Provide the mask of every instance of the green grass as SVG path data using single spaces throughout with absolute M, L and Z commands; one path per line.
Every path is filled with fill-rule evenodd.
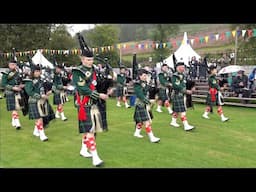
M 160 143 L 150 143 L 144 128 L 142 131 L 144 138 L 140 139 L 133 137 L 134 127 L 133 117 L 134 107 L 127 109 L 123 107 L 119 108 L 115 106 L 116 100 L 112 98 L 107 102 L 108 114 L 109 132 L 97 133 L 97 148 L 100 156 L 105 162 L 105 168 L 214 168 L 233 167 L 237 168 L 244 167 L 256 167 L 256 132 L 255 109 L 224 106 L 225 115 L 229 117 L 230 121 L 222 123 L 214 107 L 214 114 L 210 115 L 211 119 L 207 120 L 200 118 L 206 106 L 199 104 L 195 104 L 195 110 L 189 109 L 187 115 L 190 124 L 195 125 L 196 129 L 191 132 L 185 132 L 182 127 L 178 128 L 174 128 L 169 125 L 171 119 L 165 108 L 163 113 L 158 113 L 154 111 L 154 118 L 152 127 L 155 135 L 161 138 Z M 18 131 L 13 128 L 10 123 L 10 112 L 6 112 L 5 99 L 0 99 L 0 134 L 1 150 L 0 167 L 9 168 L 93 168 L 91 159 L 84 158 L 79 155 L 81 144 L 81 135 L 78 134 L 77 121 L 77 114 L 76 110 L 73 106 L 72 100 L 65 105 L 65 114 L 68 118 L 68 121 L 64 122 L 58 119 L 51 122 L 49 127 L 44 131 L 49 138 L 49 142 L 42 142 L 36 137 L 32 135 L 34 124 L 34 120 L 28 120 L 28 117 L 21 116 L 22 129 Z

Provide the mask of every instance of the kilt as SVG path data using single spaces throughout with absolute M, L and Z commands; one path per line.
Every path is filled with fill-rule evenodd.
M 6 95 L 6 101 L 7 111 L 11 111 L 16 110 L 15 103 L 15 94 L 13 93 L 9 93 L 7 94 Z
M 41 118 L 41 116 L 39 112 L 37 103 L 29 103 L 29 119 L 37 119 Z
M 141 122 L 147 121 L 151 119 L 150 118 L 147 111 L 146 106 L 147 105 L 137 104 L 136 104 L 135 108 L 134 117 L 133 115 L 134 120 L 136 123 Z
M 218 106 L 219 105 L 218 96 L 216 93 L 216 100 L 215 101 L 211 101 L 211 96 L 208 92 L 206 100 L 206 104 L 209 106 L 213 106 L 217 105 Z
M 164 102 L 167 100 L 168 100 L 167 93 L 166 94 L 166 89 L 160 88 L 159 87 L 158 98 L 158 99 Z
M 94 132 L 94 131 L 92 127 L 93 127 L 91 116 L 91 106 L 85 106 L 86 113 L 87 119 L 84 121 L 77 120 L 80 122 L 78 122 L 79 126 L 79 133 L 87 133 L 92 132 L 90 133 Z M 79 112 L 79 108 L 78 106 L 78 110 Z
M 173 99 L 172 106 L 174 112 L 185 112 L 186 110 L 184 98 L 184 95 L 181 93 L 177 94 L 174 94 L 173 98 L 171 99 Z
M 61 93 L 55 93 L 53 97 L 53 104 L 55 105 L 64 104 L 66 101 L 66 96 L 62 96 L 65 98 L 61 98 Z
M 121 97 L 124 96 L 123 89 L 123 87 L 121 86 L 117 86 L 116 93 L 117 97 Z

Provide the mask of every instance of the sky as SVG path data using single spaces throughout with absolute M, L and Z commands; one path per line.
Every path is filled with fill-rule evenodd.
M 77 33 L 82 31 L 83 30 L 87 29 L 91 29 L 96 25 L 94 24 L 66 24 L 68 28 L 69 33 L 73 36 Z

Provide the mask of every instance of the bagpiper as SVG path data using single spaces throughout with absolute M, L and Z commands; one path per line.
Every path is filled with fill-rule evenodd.
M 93 127 L 93 122 L 91 114 L 93 100 L 101 99 L 105 100 L 108 98 L 108 94 L 98 93 L 96 89 L 97 82 L 97 78 L 95 69 L 93 66 L 94 58 L 93 53 L 90 49 L 86 44 L 82 36 L 78 34 L 79 43 L 82 51 L 80 59 L 81 59 L 81 65 L 72 69 L 72 74 L 74 86 L 76 87 L 75 105 L 77 106 L 78 112 L 78 117 L 79 133 L 83 133 L 82 140 L 82 144 L 80 152 L 81 156 L 88 158 L 92 157 L 92 164 L 95 166 L 100 166 L 103 164 L 103 160 L 99 156 L 96 147 L 96 140 L 95 135 L 96 131 L 94 125 Z
M 29 108 L 29 119 L 35 120 L 35 124 L 34 128 L 33 135 L 40 138 L 41 141 L 48 141 L 48 137 L 45 135 L 43 119 L 49 115 L 49 105 L 50 105 L 48 100 L 49 96 L 52 92 L 51 90 L 46 91 L 43 85 L 43 81 L 40 76 L 42 72 L 41 67 L 38 63 L 37 65 L 32 65 L 31 68 L 31 73 L 30 78 L 24 79 L 25 85 L 25 90 L 26 92 L 29 96 L 28 102 Z
M 222 103 L 221 98 L 220 87 L 216 78 L 217 70 L 215 65 L 213 63 L 210 67 L 209 65 L 209 71 L 208 69 L 209 75 L 208 80 L 209 90 L 207 95 L 206 102 L 207 106 L 206 106 L 204 114 L 201 116 L 206 119 L 210 119 L 209 115 L 208 117 L 210 111 L 214 105 L 217 105 L 217 111 L 220 117 L 221 117 L 221 121 L 224 122 L 229 120 L 229 118 L 224 116 L 223 110 L 221 105 Z
M 122 100 L 125 104 L 125 107 L 128 108 L 130 108 L 130 106 L 127 101 L 126 94 L 127 96 L 126 76 L 125 70 L 126 70 L 125 66 L 121 65 L 120 66 L 120 72 L 117 76 L 117 102 L 116 106 L 119 107 L 121 107 L 121 102 Z
M 172 126 L 176 127 L 180 127 L 180 126 L 177 122 L 178 114 L 181 113 L 181 121 L 183 122 L 184 128 L 185 131 L 189 131 L 193 129 L 195 127 L 190 125 L 189 126 L 186 115 L 186 110 L 187 110 L 185 102 L 186 94 L 192 94 L 192 91 L 186 89 L 186 79 L 184 74 L 185 68 L 184 63 L 183 61 L 179 61 L 175 66 L 176 70 L 172 77 L 172 86 L 173 88 L 171 98 L 172 96 L 173 106 L 172 104 L 173 108 L 172 120 L 170 124 Z
M 2 85 L 5 89 L 6 101 L 7 111 L 12 111 L 12 120 L 11 122 L 12 126 L 16 128 L 17 130 L 21 128 L 18 111 L 21 110 L 23 104 L 21 102 L 22 100 L 21 95 L 21 91 L 23 91 L 24 85 L 22 82 L 21 75 L 18 68 L 17 63 L 15 60 L 11 60 L 8 64 L 9 69 L 6 71 L 1 73 L 3 74 L 2 79 Z
M 135 129 L 134 136 L 140 138 L 144 137 L 140 134 L 143 126 L 144 124 L 147 133 L 149 137 L 150 142 L 155 143 L 159 142 L 160 138 L 154 136 L 151 124 L 152 124 L 152 120 L 149 112 L 151 103 L 147 96 L 148 94 L 149 87 L 147 84 L 147 76 L 148 72 L 144 69 L 139 69 L 138 72 L 138 79 L 134 84 L 134 91 L 136 96 L 134 117 L 135 125 Z
M 156 111 L 159 112 L 163 112 L 161 108 L 163 104 L 167 109 L 169 113 L 170 114 L 174 113 L 173 112 L 171 108 L 171 105 L 169 100 L 168 93 L 171 89 L 172 87 L 170 74 L 169 76 L 168 72 L 169 68 L 167 64 L 165 62 L 161 67 L 161 71 L 158 75 L 159 81 L 159 86 L 158 99 L 158 103 Z
M 55 118 L 61 118 L 61 120 L 66 121 L 67 119 L 64 114 L 64 110 L 63 106 L 66 101 L 67 103 L 67 97 L 65 91 L 66 89 L 67 91 L 67 86 L 64 86 L 62 80 L 62 76 L 61 72 L 63 71 L 64 67 L 64 66 L 60 64 L 56 64 L 55 67 L 55 69 L 53 81 L 52 90 L 54 94 L 53 99 L 53 104 L 56 105 L 57 105 L 56 113 L 55 114 Z

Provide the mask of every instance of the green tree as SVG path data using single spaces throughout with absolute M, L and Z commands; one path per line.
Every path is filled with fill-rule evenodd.
M 249 38 L 248 31 L 247 31 L 244 37 L 242 37 L 242 32 L 238 39 L 237 48 L 237 64 L 246 65 L 255 65 L 256 63 L 255 59 L 256 57 L 256 38 L 254 35 L 250 37 Z M 231 26 L 231 30 L 248 30 L 252 30 L 256 28 L 256 24 L 234 24 L 232 25 Z
M 50 40 L 48 45 L 47 48 L 55 50 L 69 50 L 73 49 L 77 47 L 77 43 L 75 37 L 73 39 L 72 37 L 68 31 L 66 26 L 62 24 L 55 27 L 51 34 Z M 68 55 L 63 53 L 61 54 L 56 54 L 55 57 L 58 63 L 65 63 L 66 67 L 67 66 L 73 65 L 79 63 L 79 57 L 76 55 Z M 46 56 L 52 63 L 53 61 L 53 55 L 48 55 Z
M 151 33 L 151 39 L 155 41 L 155 42 L 159 44 L 159 47 L 155 49 L 152 53 L 153 62 L 160 62 L 162 57 L 163 59 L 170 55 L 171 50 L 165 47 L 164 49 L 163 44 L 163 43 L 167 42 L 169 37 L 172 35 L 176 35 L 179 30 L 179 26 L 176 24 L 156 24 L 155 23 L 154 28 Z
M 106 24 L 99 24 L 101 25 L 96 25 L 95 28 L 92 29 L 85 34 L 88 35 L 84 38 L 88 40 L 88 46 L 91 47 L 98 48 L 98 52 L 99 56 L 103 58 L 106 57 L 110 60 L 110 64 L 113 66 L 117 66 L 119 62 L 119 57 L 118 53 L 119 53 L 118 49 L 111 50 L 107 50 L 103 51 L 100 49 L 101 47 L 110 46 L 117 44 L 119 40 L 119 30 L 117 26 L 116 25 Z
M 16 48 L 17 51 L 26 51 L 44 48 L 47 46 L 50 36 L 52 27 L 55 26 L 52 24 L 1 24 L 0 27 L 0 36 L 1 52 L 12 52 L 12 48 Z M 0 62 L 0 66 L 6 67 L 7 65 L 7 60 L 9 60 L 9 58 L 3 58 Z M 23 57 L 19 59 L 24 59 Z

